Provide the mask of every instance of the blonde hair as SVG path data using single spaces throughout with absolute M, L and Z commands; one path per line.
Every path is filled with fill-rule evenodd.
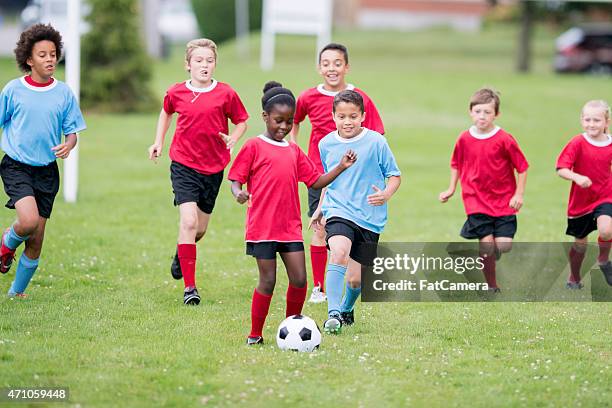
M 584 105 L 581 111 L 581 116 L 582 118 L 585 108 L 589 107 L 590 108 L 599 108 L 603 110 L 606 121 L 609 121 L 612 115 L 610 105 L 604 100 L 590 100 Z M 604 132 L 608 133 L 609 132 L 609 128 L 607 126 Z
M 217 57 L 217 45 L 212 40 L 204 38 L 199 39 L 195 39 L 188 42 L 186 46 L 185 59 L 186 63 L 189 63 L 194 50 L 197 48 L 209 48 L 213 53 L 216 61 Z

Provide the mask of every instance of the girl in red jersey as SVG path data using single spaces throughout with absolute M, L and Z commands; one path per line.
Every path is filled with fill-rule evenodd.
M 492 292 L 500 292 L 496 279 L 496 260 L 502 253 L 510 251 L 517 226 L 516 214 L 522 206 L 527 174 L 528 164 L 526 159 L 513 136 L 494 124 L 499 114 L 500 99 L 497 92 L 486 87 L 475 92 L 470 101 L 470 115 L 474 125 L 460 135 L 456 142 L 451 161 L 451 175 L 449 188 L 439 194 L 439 200 L 444 204 L 454 194 L 457 182 L 461 181 L 463 203 L 468 217 L 459 234 L 466 239 L 479 239 L 479 246 L 484 265 L 483 272 L 489 288 Z
M 348 150 L 338 165 L 328 173 L 321 175 L 316 166 L 296 144 L 283 141 L 293 127 L 295 99 L 291 91 L 276 82 L 267 82 L 262 99 L 263 117 L 267 129 L 265 133 L 246 142 L 233 162 L 228 178 L 232 181 L 232 193 L 240 204 L 248 202 L 246 226 L 246 253 L 256 258 L 259 271 L 259 282 L 253 293 L 251 310 L 252 326 L 246 343 L 250 345 L 263 343 L 262 331 L 268 312 L 276 280 L 276 253 L 279 252 L 287 271 L 289 282 L 286 297 L 286 316 L 300 314 L 305 300 L 307 287 L 306 272 L 298 189 L 298 182 L 303 182 L 309 187 L 324 188 L 357 160 L 354 152 Z M 247 183 L 247 191 L 241 188 Z
M 598 262 L 608 284 L 612 286 L 612 266 L 609 257 L 612 240 L 612 138 L 609 132 L 611 114 L 609 105 L 604 100 L 594 100 L 586 103 L 582 110 L 581 121 L 584 132 L 572 138 L 560 154 L 556 166 L 558 175 L 563 178 L 572 181 L 568 206 L 568 223 L 566 234 L 576 238 L 569 252 L 570 274 L 566 287 L 570 289 L 580 289 L 584 286 L 581 282 L 580 271 L 585 254 L 589 234 L 593 231 L 598 230 L 599 253 Z
M 149 159 L 156 161 L 161 154 L 165 136 L 174 113 L 178 113 L 177 123 L 169 154 L 172 161 L 170 168 L 175 205 L 179 207 L 179 229 L 177 249 L 171 268 L 172 276 L 176 279 L 184 279 L 185 286 L 183 300 L 186 305 L 198 305 L 200 300 L 195 281 L 196 259 L 196 244 L 205 234 L 223 176 L 223 172 L 230 160 L 230 150 L 245 132 L 248 115 L 237 93 L 227 84 L 215 81 L 212 76 L 216 68 L 217 48 L 213 41 L 206 39 L 197 39 L 187 43 L 185 67 L 190 74 L 190 79 L 174 85 L 168 89 L 158 121 L 155 142 L 149 149 Z M 229 134 L 228 119 L 235 125 L 234 130 Z

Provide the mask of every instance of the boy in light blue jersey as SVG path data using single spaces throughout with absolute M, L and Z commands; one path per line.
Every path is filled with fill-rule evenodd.
M 61 54 L 61 35 L 49 25 L 37 24 L 22 32 L 15 51 L 17 64 L 26 75 L 8 82 L 0 94 L 0 126 L 3 130 L 1 146 L 5 154 L 0 163 L 0 173 L 6 194 L 10 197 L 5 207 L 17 210 L 17 220 L 2 235 L 0 250 L 0 273 L 7 273 L 12 264 L 16 250 L 21 243 L 25 242 L 25 249 L 20 258 L 14 280 L 8 292 L 9 296 L 25 297 L 24 292 L 37 268 L 42 247 L 46 222 L 50 217 L 55 197 L 59 189 L 59 174 L 56 158 L 66 159 L 77 142 L 77 133 L 86 128 L 77 100 L 67 85 L 52 77 Z M 62 133 L 66 137 L 62 144 Z
M 363 98 L 359 93 L 346 89 L 335 96 L 333 104 L 333 116 L 338 130 L 325 136 L 319 144 L 320 156 L 325 171 L 335 166 L 348 148 L 354 150 L 359 158 L 352 167 L 348 169 L 327 187 L 324 198 L 313 215 L 311 224 L 318 225 L 323 217 L 327 220 L 325 226 L 327 244 L 330 249 L 330 261 L 328 265 L 325 284 L 327 289 L 328 309 L 328 318 L 324 324 L 324 330 L 328 333 L 338 333 L 343 325 L 350 325 L 354 323 L 354 305 L 361 292 L 361 265 L 371 265 L 376 254 L 376 245 L 387 221 L 387 202 L 401 185 L 400 171 L 385 138 L 381 134 L 360 126 L 365 117 Z M 346 277 L 346 288 L 342 297 Z

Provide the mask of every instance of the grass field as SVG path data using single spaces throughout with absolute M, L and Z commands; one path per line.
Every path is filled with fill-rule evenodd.
M 286 406 L 292 404 L 318 406 L 610 406 L 612 402 L 612 351 L 612 308 L 609 303 L 393 303 L 357 305 L 357 324 L 337 337 L 324 336 L 320 351 L 310 354 L 280 353 L 274 343 L 275 329 L 284 316 L 286 280 L 282 266 L 264 334 L 269 344 L 252 350 L 244 345 L 250 318 L 250 297 L 258 276 L 254 260 L 244 255 L 243 228 L 245 208 L 233 202 L 228 186 L 223 186 L 207 236 L 199 247 L 197 278 L 204 302 L 198 307 L 183 307 L 180 284 L 170 278 L 169 267 L 176 243 L 177 211 L 173 208 L 167 156 L 156 165 L 147 160 L 146 151 L 154 137 L 157 113 L 123 116 L 86 113 L 88 127 L 81 140 L 79 204 L 70 206 L 58 198 L 47 232 L 41 265 L 23 301 L 0 297 L 0 387 L 69 386 L 71 406 Z M 333 39 L 349 45 L 352 70 L 348 79 L 367 91 L 377 104 L 387 128 L 387 136 L 403 174 L 403 185 L 390 203 L 389 223 L 382 241 L 456 241 L 465 215 L 458 195 L 445 205 L 437 204 L 437 194 L 448 186 L 448 161 L 456 135 L 470 124 L 467 112 L 468 97 L 480 86 L 492 85 L 503 93 L 499 124 L 515 135 L 531 164 L 517 241 L 565 241 L 565 211 L 569 184 L 554 175 L 555 158 L 568 139 L 579 131 L 579 110 L 586 99 L 612 99 L 610 78 L 554 75 L 550 69 L 554 32 L 537 31 L 533 72 L 524 76 L 514 73 L 515 29 L 495 26 L 479 34 L 460 34 L 442 29 L 417 33 L 375 32 L 337 32 Z M 238 60 L 233 44 L 221 46 L 216 79 L 229 82 L 238 91 L 250 112 L 249 137 L 262 131 L 259 102 L 264 82 L 275 79 L 297 92 L 320 82 L 314 66 L 314 38 L 281 37 L 277 44 L 277 65 L 271 73 L 260 72 L 257 62 L 257 37 L 253 37 L 250 61 Z M 185 78 L 179 48 L 169 61 L 156 63 L 154 85 L 160 99 L 168 85 Z M 11 60 L 0 60 L 0 84 L 18 75 Z M 306 305 L 304 313 L 321 322 L 326 315 L 326 305 Z M 6 209 L 0 211 L 0 225 L 9 225 L 15 213 Z M 0 278 L 0 293 L 7 291 L 15 270 Z M 305 147 L 309 129 L 304 125 L 299 143 Z

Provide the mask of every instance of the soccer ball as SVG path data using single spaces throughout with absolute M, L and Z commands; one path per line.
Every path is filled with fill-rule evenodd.
M 301 352 L 310 352 L 319 347 L 321 340 L 321 333 L 315 321 L 308 317 L 298 314 L 286 318 L 279 326 L 277 333 L 277 344 L 280 349 L 285 350 L 291 350 Z

